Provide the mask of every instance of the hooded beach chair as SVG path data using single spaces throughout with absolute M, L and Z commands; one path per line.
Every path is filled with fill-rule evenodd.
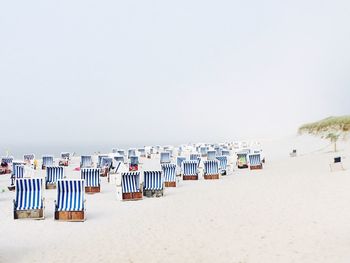
M 82 168 L 81 171 L 81 179 L 84 179 L 85 181 L 85 192 L 88 193 L 95 193 L 100 192 L 100 169 L 98 168 Z
M 239 169 L 248 168 L 248 153 L 246 152 L 240 152 L 238 153 L 237 154 L 237 166 Z
M 81 156 L 80 167 L 83 168 L 89 168 L 93 166 L 92 157 L 91 155 L 83 155 Z
M 146 157 L 146 153 L 145 148 L 139 148 L 138 151 L 140 157 Z
M 216 158 L 216 151 L 214 150 L 209 150 L 207 153 L 207 160 L 215 160 Z
M 129 172 L 125 173 L 122 173 L 121 176 L 122 196 L 122 200 L 126 201 L 131 200 L 138 200 L 142 199 L 142 190 L 140 186 L 140 172 Z
M 263 168 L 261 158 L 260 153 L 253 153 L 248 155 L 249 163 L 250 170 L 262 169 Z
M 46 156 L 42 156 L 42 168 L 43 170 L 46 169 L 47 166 L 54 166 L 54 161 L 53 156 L 47 155 Z
M 144 171 L 143 191 L 143 195 L 147 197 L 160 197 L 164 195 L 164 180 L 163 176 L 162 171 Z
M 208 151 L 207 147 L 203 146 L 201 148 L 200 146 L 200 151 L 201 157 L 207 157 L 207 153 Z
M 198 161 L 196 160 L 192 160 L 188 161 L 183 161 L 182 166 L 183 176 L 183 180 L 198 180 Z
M 129 171 L 138 171 L 139 161 L 138 156 L 130 156 Z
M 12 172 L 13 171 L 13 167 L 11 171 L 11 167 L 10 169 L 11 166 L 13 161 L 13 157 L 2 157 L 1 159 L 1 163 L 0 174 L 8 174 Z
M 118 149 L 116 148 L 112 148 L 112 153 L 117 153 L 118 151 Z
M 222 156 L 230 156 L 230 151 L 228 150 L 222 150 Z
M 200 165 L 201 159 L 200 154 L 196 153 L 192 153 L 194 154 L 190 154 L 190 160 L 197 161 L 198 163 L 198 167 Z
M 166 163 L 170 163 L 171 161 L 170 152 L 161 152 L 160 155 L 160 163 L 162 164 Z
M 108 176 L 113 164 L 113 158 L 109 157 L 102 157 L 100 161 L 100 168 L 102 169 L 101 174 L 101 176 L 106 177 Z
M 32 162 L 35 158 L 35 154 L 24 154 L 23 157 L 24 162 L 27 164 L 31 164 Z
M 60 162 L 59 160 L 59 165 L 64 166 L 68 166 L 69 164 L 70 157 L 70 153 L 68 152 L 62 152 L 61 155 Z
M 227 173 L 227 156 L 219 156 L 215 158 L 219 161 L 219 170 L 221 175 L 226 175 Z
M 164 177 L 165 187 L 176 187 L 176 165 L 174 164 L 162 164 L 161 166 L 163 173 Z
M 98 155 L 97 168 L 102 168 L 103 166 L 102 162 L 104 158 L 108 158 L 110 156 L 106 155 Z
M 218 161 L 216 160 L 206 160 L 208 161 L 204 161 L 204 179 L 219 179 L 219 168 Z
M 128 149 L 128 159 L 129 159 L 134 156 L 136 156 L 136 149 L 132 148 Z
M 46 174 L 45 185 L 46 189 L 56 189 L 56 187 L 57 181 L 64 178 L 64 168 L 61 166 L 47 166 L 46 169 Z
M 23 163 L 21 162 L 14 162 L 12 163 L 11 180 L 11 185 L 7 188 L 11 191 L 14 191 L 15 189 L 15 183 L 16 179 L 24 178 L 24 172 L 25 172 Z
M 181 175 L 183 173 L 182 168 L 182 164 L 184 160 L 185 162 L 186 158 L 187 157 L 179 156 L 178 156 L 176 160 L 177 171 L 177 175 Z
M 117 153 L 121 156 L 125 156 L 125 150 L 120 149 L 116 151 L 118 152 Z
M 42 195 L 42 178 L 17 178 L 16 181 L 16 190 L 14 202 L 14 219 L 22 219 L 26 218 L 39 219 L 44 219 L 44 201 Z
M 71 180 L 67 179 L 57 180 L 57 200 L 55 200 L 55 214 L 54 216 L 55 220 L 70 221 L 85 221 L 85 210 L 84 187 L 84 180 L 78 179 Z
M 118 162 L 125 163 L 125 157 L 123 156 L 114 156 L 114 160 Z

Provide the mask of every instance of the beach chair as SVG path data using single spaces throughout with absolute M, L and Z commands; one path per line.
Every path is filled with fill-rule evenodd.
M 97 193 L 101 191 L 100 187 L 101 183 L 100 182 L 100 169 L 98 168 L 82 168 L 81 171 L 81 179 L 85 180 L 85 193 Z
M 106 155 L 98 155 L 97 168 L 102 168 L 103 166 L 102 162 L 104 158 L 108 158 L 110 156 Z
M 203 147 L 205 146 L 201 147 L 200 146 L 200 151 L 201 157 L 207 157 L 207 151 L 208 151 L 207 147 Z
M 170 153 L 168 152 L 161 152 L 160 155 L 160 162 L 161 164 L 170 163 L 171 161 Z
M 192 153 L 191 155 L 190 153 L 190 160 L 197 161 L 198 163 L 198 167 L 200 165 L 201 159 L 200 154 L 196 153 Z
M 238 153 L 237 154 L 237 167 L 240 169 L 248 168 L 248 153 L 246 152 L 240 152 Z
M 126 201 L 135 200 L 141 200 L 143 196 L 141 187 L 140 186 L 140 172 L 130 172 L 126 173 L 122 173 L 121 176 L 122 196 L 122 200 Z
M 64 168 L 61 166 L 47 166 L 46 169 L 45 188 L 48 189 L 56 189 L 56 187 L 57 181 L 64 178 Z
M 27 164 L 31 164 L 35 158 L 35 154 L 24 154 L 23 157 L 24 162 Z
M 42 178 L 17 178 L 16 181 L 16 186 L 15 199 L 13 200 L 14 204 L 14 219 L 23 219 L 27 218 L 36 219 L 44 219 L 44 200 L 42 196 Z
M 343 171 L 345 170 L 342 163 L 342 159 L 339 155 L 338 157 L 334 157 L 333 161 L 334 162 L 330 163 L 330 168 L 331 172 L 339 171 Z
M 117 153 L 121 156 L 125 156 L 125 150 L 120 149 L 116 151 L 118 152 Z
M 230 151 L 228 150 L 222 150 L 222 156 L 230 156 Z
M 144 174 L 143 189 L 143 195 L 147 197 L 160 197 L 164 195 L 164 180 L 163 176 L 162 171 L 144 171 L 143 174 Z
M 207 153 L 207 160 L 215 160 L 216 158 L 216 151 L 214 150 L 209 150 Z
M 13 162 L 12 164 L 11 177 L 10 176 L 11 183 L 9 187 L 8 185 L 8 189 L 11 191 L 14 191 L 15 189 L 15 183 L 16 179 L 24 178 L 24 166 L 22 162 Z
M 182 168 L 182 164 L 184 160 L 185 162 L 186 158 L 187 157 L 178 156 L 176 160 L 177 170 L 177 175 L 181 175 L 183 173 Z
M 290 157 L 296 157 L 297 155 L 297 150 L 295 149 L 294 148 L 290 154 Z
M 129 159 L 134 156 L 136 156 L 136 149 L 132 148 L 130 149 L 128 149 L 128 159 Z
M 182 166 L 183 176 L 183 180 L 198 180 L 198 161 L 194 160 L 189 160 L 191 161 L 183 161 Z
M 219 170 L 221 175 L 226 175 L 227 173 L 227 156 L 219 156 L 215 158 L 219 161 Z
M 1 160 L 0 174 L 8 174 L 12 172 L 14 170 L 12 169 L 11 171 L 11 166 L 13 161 L 13 157 L 2 157 Z
M 101 172 L 101 176 L 106 177 L 108 176 L 111 168 L 112 168 L 113 162 L 113 158 L 109 157 L 102 157 L 100 163 Z
M 130 156 L 129 171 L 138 171 L 139 165 L 139 163 L 138 156 Z
M 146 157 L 146 152 L 144 148 L 139 148 L 138 151 L 140 157 Z
M 83 155 L 81 156 L 80 167 L 83 168 L 89 168 L 93 166 L 92 157 L 91 155 Z
M 263 167 L 261 159 L 260 153 L 253 153 L 248 155 L 249 163 L 250 170 L 262 169 Z
M 55 220 L 66 221 L 75 221 L 79 222 L 85 220 L 85 210 L 84 187 L 84 180 L 78 179 L 72 180 L 68 179 L 57 180 L 57 200 L 55 200 L 55 212 L 54 216 Z
M 125 157 L 123 156 L 114 156 L 114 160 L 118 162 L 125 163 Z
M 176 187 L 176 165 L 174 164 L 162 164 L 161 166 L 163 173 L 164 177 L 165 187 Z
M 118 151 L 118 149 L 116 148 L 112 148 L 112 153 L 117 153 Z
M 59 165 L 62 166 L 68 166 L 69 164 L 70 157 L 70 153 L 68 152 L 62 152 L 61 155 L 61 157 L 59 161 Z
M 206 160 L 208 161 L 204 161 L 204 179 L 219 179 L 219 168 L 218 161 L 216 160 Z
M 42 170 L 45 170 L 47 166 L 54 166 L 54 161 L 53 156 L 45 155 L 47 156 L 42 156 Z

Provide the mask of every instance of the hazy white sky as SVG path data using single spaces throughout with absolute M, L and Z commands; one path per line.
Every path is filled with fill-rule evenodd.
M 2 142 L 21 143 L 25 141 L 49 143 L 72 142 L 102 142 L 147 144 L 156 143 L 172 143 L 194 141 L 220 141 L 246 137 L 293 133 L 301 123 L 329 116 L 350 113 L 350 1 L 323 1 L 317 0 L 267 1 L 188 1 L 116 1 L 112 0 L 90 1 L 43 1 L 1 1 L 0 6 L 0 109 L 2 122 L 0 136 Z

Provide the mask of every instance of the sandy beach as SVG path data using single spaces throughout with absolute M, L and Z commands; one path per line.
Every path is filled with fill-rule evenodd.
M 13 220 L 13 204 L 14 192 L 7 191 L 0 193 L 0 262 L 198 262 L 232 262 L 237 263 L 260 262 L 349 262 L 350 229 L 349 190 L 350 180 L 349 171 L 330 172 L 329 164 L 334 155 L 328 142 L 303 136 L 294 138 L 263 141 L 263 148 L 267 159 L 263 170 L 255 171 L 234 169 L 226 176 L 214 181 L 202 180 L 181 182 L 177 188 L 167 188 L 163 198 L 145 198 L 140 201 L 125 202 L 118 200 L 115 180 L 108 183 L 106 178 L 102 178 L 102 193 L 86 196 L 86 222 L 80 223 L 56 222 L 53 218 L 56 190 L 48 190 L 44 191 L 45 203 L 45 220 Z M 339 153 L 344 159 L 344 167 L 350 167 L 350 143 L 341 143 Z M 159 159 L 143 160 L 145 169 L 158 169 Z M 10 182 L 9 175 L 0 175 L 0 189 L 5 189 Z M 288 154 L 292 147 L 298 149 L 298 157 L 290 158 Z M 79 176 L 79 173 L 72 174 L 67 176 Z

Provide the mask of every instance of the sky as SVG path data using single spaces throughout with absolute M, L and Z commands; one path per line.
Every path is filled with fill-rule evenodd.
M 0 146 L 32 144 L 41 145 L 78 144 L 170 144 L 205 141 L 209 142 L 230 141 L 242 138 L 256 138 L 296 133 L 298 125 L 333 115 L 350 114 L 350 1 L 331 1 L 309 0 L 279 1 L 275 0 L 207 1 L 184 0 L 172 1 L 139 1 L 91 0 L 29 1 L 0 1 L 0 109 L 1 115 Z

